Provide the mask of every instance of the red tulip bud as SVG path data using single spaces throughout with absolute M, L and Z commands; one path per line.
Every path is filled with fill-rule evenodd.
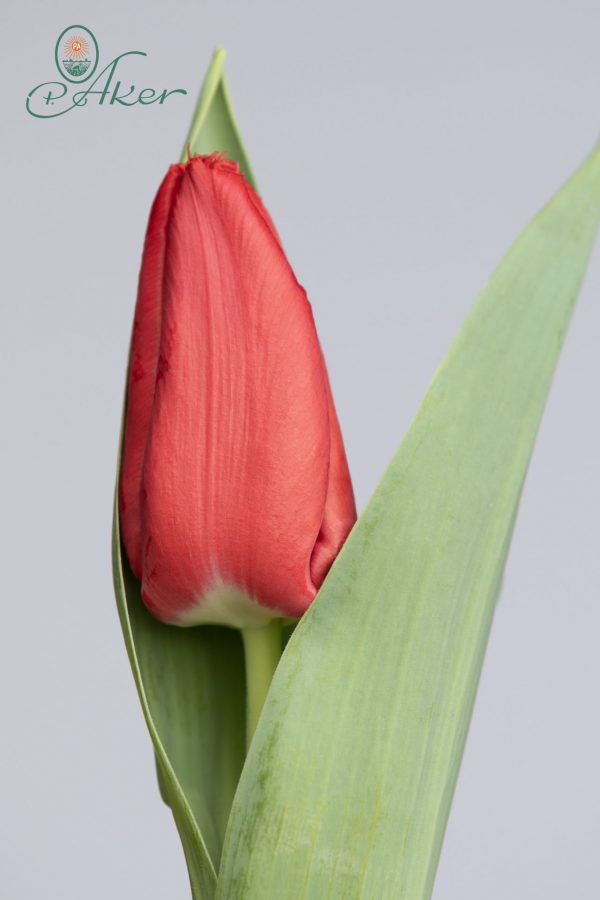
M 151 212 L 144 249 L 133 332 L 120 489 L 120 517 L 123 541 L 132 570 L 141 583 L 144 602 L 159 619 L 183 625 L 219 623 L 242 627 L 260 624 L 276 616 L 298 617 L 307 610 L 357 516 L 347 463 L 310 304 L 292 272 L 267 211 L 236 165 L 215 154 L 172 166 L 160 187 Z

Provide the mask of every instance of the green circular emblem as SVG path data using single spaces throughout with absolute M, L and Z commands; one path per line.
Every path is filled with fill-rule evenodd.
M 58 37 L 55 48 L 55 57 L 56 65 L 62 77 L 73 83 L 80 83 L 90 78 L 93 74 L 97 66 L 99 57 L 98 45 L 95 37 L 89 29 L 81 25 L 72 25 L 65 29 Z

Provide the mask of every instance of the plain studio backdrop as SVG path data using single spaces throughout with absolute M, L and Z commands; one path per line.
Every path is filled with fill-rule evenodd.
M 4 0 L 2 67 L 2 519 L 3 644 L 0 663 L 2 725 L 0 891 L 7 900 L 90 900 L 189 897 L 187 875 L 172 817 L 158 797 L 151 749 L 129 669 L 113 597 L 109 558 L 110 519 L 122 389 L 141 249 L 149 207 L 166 167 L 179 156 L 203 74 L 216 43 L 228 48 L 227 73 L 238 119 L 263 196 L 281 232 L 290 261 L 311 298 L 329 367 L 360 508 L 365 504 L 410 422 L 432 375 L 478 292 L 512 240 L 591 149 L 600 130 L 600 7 L 596 0 L 516 0 L 440 3 L 249 0 L 20 3 Z M 600 314 L 600 256 L 596 251 L 564 348 L 528 476 L 440 864 L 434 900 L 591 900 L 598 896 L 598 700 L 600 627 L 598 357 Z M 55 79 L 54 46 L 60 31 L 76 22 L 94 31 L 104 63 L 128 49 L 147 52 L 122 70 L 139 87 L 188 89 L 161 105 L 120 107 L 93 103 L 53 120 L 34 119 L 25 110 L 25 96 L 38 83 Z

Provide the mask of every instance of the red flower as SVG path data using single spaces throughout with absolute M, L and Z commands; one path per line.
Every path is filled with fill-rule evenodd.
M 170 167 L 151 210 L 144 250 L 133 332 L 120 489 L 120 519 L 124 545 L 133 571 L 141 583 L 144 602 L 159 619 L 184 625 L 217 622 L 244 628 L 276 616 L 300 616 L 309 606 L 356 518 L 349 473 L 328 379 L 309 304 L 288 263 L 268 213 L 236 166 L 215 154 Z

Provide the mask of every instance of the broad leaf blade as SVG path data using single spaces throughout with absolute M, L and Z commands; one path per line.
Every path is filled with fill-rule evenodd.
M 525 474 L 558 353 L 595 236 L 600 212 L 600 154 L 596 151 L 514 244 L 482 293 L 435 378 L 404 441 L 313 604 L 293 635 L 279 665 L 241 778 L 228 829 L 217 894 L 223 900 L 342 900 L 356 898 L 423 900 L 430 897 L 445 826 L 468 727 L 499 584 Z
M 117 509 L 115 505 L 113 536 L 113 565 L 116 597 L 126 645 L 144 714 L 154 746 L 161 794 L 172 810 L 185 852 L 194 898 L 205 900 L 214 896 L 216 877 L 230 807 L 245 755 L 245 680 L 242 642 L 239 633 L 231 629 L 214 627 L 183 629 L 161 624 L 148 614 L 140 598 L 140 586 L 130 570 L 121 547 Z M 249 173 L 249 167 L 233 117 L 223 77 L 224 51 L 217 51 L 206 77 L 186 145 L 192 153 L 222 151 Z

